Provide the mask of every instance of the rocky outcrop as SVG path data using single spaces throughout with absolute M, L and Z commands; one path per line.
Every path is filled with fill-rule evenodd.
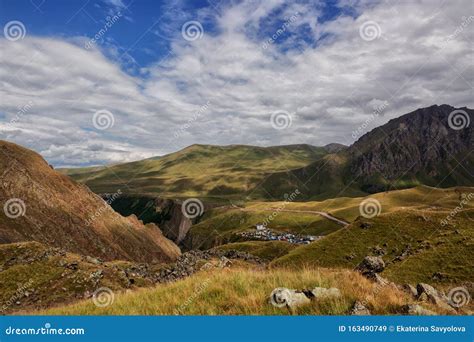
M 356 268 L 356 270 L 360 272 L 363 275 L 369 278 L 374 278 L 375 274 L 379 273 L 383 271 L 385 267 L 385 264 L 382 258 L 378 256 L 366 256 L 363 260 Z
M 135 215 L 145 223 L 153 223 L 158 225 L 166 237 L 178 244 L 181 244 L 185 238 L 190 228 L 200 217 L 190 218 L 183 214 L 181 203 L 179 200 L 161 198 L 153 195 L 139 195 L 123 194 L 109 203 L 113 209 L 124 216 Z M 110 194 L 102 194 L 104 198 L 110 197 Z
M 346 195 L 352 196 L 355 189 L 369 193 L 374 193 L 397 188 L 424 185 L 441 187 L 464 186 L 474 186 L 474 178 L 469 171 L 474 163 L 474 155 L 470 153 L 474 144 L 474 110 L 465 107 L 457 108 L 447 105 L 433 106 L 419 109 L 389 121 L 389 122 L 366 133 L 350 147 L 327 155 L 305 167 L 269 175 L 259 186 L 274 198 L 282 198 L 284 194 L 297 187 L 302 192 L 298 200 L 316 198 L 321 199 L 332 198 L 336 192 L 340 196 L 345 194 L 340 190 L 350 188 Z M 464 124 L 460 121 L 465 118 Z
M 449 301 L 447 297 L 442 293 L 437 290 L 432 286 L 428 284 L 423 283 L 419 283 L 416 288 L 417 288 L 417 295 L 418 299 L 424 301 L 428 301 L 435 305 L 448 311 L 455 311 L 452 306 L 449 305 Z

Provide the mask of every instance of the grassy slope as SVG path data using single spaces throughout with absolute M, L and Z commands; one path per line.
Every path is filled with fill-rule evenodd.
M 302 167 L 324 156 L 327 152 L 324 148 L 307 145 L 297 145 L 270 147 L 266 148 L 260 147 L 239 145 L 223 146 L 201 145 L 193 145 L 178 152 L 161 157 L 112 166 L 102 170 L 93 168 L 88 173 L 84 170 L 66 169 L 62 171 L 78 181 L 86 183 L 95 193 L 112 193 L 120 189 L 124 192 L 143 193 L 156 193 L 164 197 L 226 197 L 237 194 L 241 195 L 249 192 L 265 178 L 265 174 Z
M 209 211 L 198 224 L 192 226 L 188 234 L 187 242 L 189 247 L 205 249 L 232 241 L 238 241 L 239 237 L 235 234 L 248 230 L 254 230 L 256 224 L 261 223 L 271 215 L 274 211 L 262 210 L 257 208 L 256 211 L 245 211 L 235 208 L 217 208 Z M 286 212 L 275 215 L 273 220 L 268 224 L 268 228 L 278 231 L 309 235 L 323 235 L 341 228 L 341 226 L 318 215 L 309 213 L 307 214 Z M 271 202 L 266 205 L 272 205 L 275 203 Z
M 0 245 L 0 313 L 15 311 L 22 309 L 43 308 L 75 301 L 83 298 L 86 292 L 92 294 L 94 290 L 102 286 L 108 287 L 114 290 L 129 288 L 128 280 L 123 276 L 123 271 L 137 264 L 123 261 L 117 261 L 98 264 L 92 263 L 77 254 L 59 252 L 59 250 L 50 248 L 36 242 L 26 242 Z M 133 287 L 149 286 L 153 285 L 151 281 L 136 275 Z M 102 276 L 97 284 L 91 275 L 102 270 Z M 71 269 L 64 265 L 77 262 L 77 270 Z M 24 297 L 24 291 L 18 290 L 24 286 L 29 295 Z M 15 303 L 19 301 L 19 306 Z
M 263 260 L 268 261 L 278 258 L 288 253 L 297 246 L 284 241 L 247 241 L 245 242 L 239 242 L 222 245 L 216 248 L 223 250 L 236 250 L 240 251 L 247 252 L 260 258 Z
M 391 287 L 384 287 L 375 291 L 375 285 L 355 272 L 343 270 L 305 269 L 295 271 L 279 270 L 225 269 L 204 271 L 191 277 L 174 283 L 159 285 L 152 289 L 145 289 L 116 296 L 114 304 L 103 308 L 96 307 L 90 300 L 69 306 L 40 312 L 39 314 L 54 315 L 170 315 L 178 313 L 188 315 L 272 315 L 289 314 L 288 309 L 272 307 L 267 298 L 275 287 L 285 287 L 299 289 L 306 289 L 318 286 L 340 288 L 343 297 L 335 299 L 321 300 L 296 309 L 295 314 L 307 314 L 328 315 L 347 314 L 355 300 L 362 300 L 367 302 L 373 313 L 380 314 L 396 313 L 401 305 L 411 302 L 407 295 Z M 430 308 L 441 313 L 440 309 Z
M 471 209 L 467 209 L 457 215 L 448 226 L 443 227 L 440 223 L 451 211 L 440 208 L 431 210 L 412 210 L 396 211 L 384 214 L 372 219 L 358 219 L 348 227 L 331 234 L 316 242 L 309 245 L 296 248 L 286 255 L 272 262 L 272 267 L 300 267 L 304 265 L 353 268 L 367 255 L 375 255 L 375 248 L 383 248 L 387 253 L 382 257 L 388 265 L 386 269 L 382 274 L 391 280 L 402 283 L 433 282 L 451 284 L 459 284 L 470 281 L 474 278 L 474 210 L 471 203 Z M 410 255 L 401 262 L 394 259 L 401 255 L 408 245 L 411 250 Z M 360 223 L 370 223 L 370 228 L 363 228 Z M 436 273 L 441 274 L 441 278 L 433 277 Z
M 319 200 L 344 196 L 350 197 L 363 196 L 368 194 L 359 189 L 357 185 L 345 181 L 344 170 L 348 161 L 347 156 L 343 153 L 338 154 L 329 154 L 311 164 L 302 167 L 294 170 L 283 170 L 270 175 L 254 190 L 258 197 L 265 198 L 269 198 L 282 199 L 284 193 L 291 193 L 297 189 L 301 192 L 301 197 L 300 195 L 298 201 Z
M 403 190 L 380 193 L 364 198 L 363 197 L 353 198 L 346 197 L 331 199 L 323 201 L 299 202 L 250 202 L 245 205 L 245 211 L 238 208 L 219 208 L 208 211 L 199 223 L 193 226 L 189 232 L 188 245 L 197 248 L 207 248 L 237 240 L 235 234 L 246 230 L 253 229 L 257 223 L 261 223 L 280 208 L 287 210 L 305 210 L 326 212 L 336 217 L 344 219 L 350 223 L 360 215 L 359 205 L 365 198 L 373 198 L 379 201 L 382 207 L 382 214 L 408 208 L 417 209 L 428 208 L 434 206 L 446 208 L 454 208 L 459 202 L 459 194 L 469 188 L 461 188 L 439 189 L 421 186 L 415 188 Z M 293 212 L 280 212 L 275 215 L 273 220 L 269 222 L 268 227 L 275 230 L 310 235 L 325 235 L 339 230 L 342 226 L 316 214 Z

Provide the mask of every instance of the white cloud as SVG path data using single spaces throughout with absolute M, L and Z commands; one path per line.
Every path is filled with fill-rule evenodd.
M 462 27 L 471 14 L 466 12 L 471 6 L 469 0 L 445 4 L 427 1 L 376 4 L 359 1 L 354 11 L 361 16 L 343 15 L 331 21 L 319 23 L 320 8 L 278 1 L 242 4 L 220 9 L 213 19 L 217 26 L 215 34 L 205 33 L 202 39 L 191 42 L 173 38 L 171 57 L 148 67 L 150 77 L 145 80 L 127 74 L 98 50 L 84 50 L 80 39 L 66 40 L 32 37 L 14 42 L 0 39 L 0 112 L 5 113 L 5 123 L 0 123 L 0 137 L 28 146 L 42 153 L 52 163 L 59 165 L 76 165 L 126 161 L 162 154 L 195 143 L 228 144 L 232 143 L 267 144 L 309 143 L 319 145 L 332 142 L 351 143 L 353 139 L 351 133 L 371 115 L 375 106 L 388 102 L 383 114 L 371 122 L 370 129 L 400 115 L 420 107 L 444 103 L 460 106 L 473 106 L 473 53 L 474 21 Z M 265 23 L 277 8 L 283 8 L 281 20 L 295 12 L 301 13 L 288 29 L 292 34 L 288 42 L 278 41 L 264 49 L 263 44 L 272 32 Z M 115 122 L 113 127 L 104 131 L 95 129 L 92 122 L 93 113 L 104 108 L 114 114 Z M 284 110 L 294 115 L 291 127 L 284 130 L 273 130 L 270 120 L 271 112 Z M 367 21 L 375 21 L 380 28 L 380 37 L 369 42 L 361 38 L 358 28 Z M 312 33 L 314 41 L 294 45 L 301 30 Z M 26 113 L 17 114 L 29 101 L 33 104 Z M 199 109 L 208 102 L 204 111 Z

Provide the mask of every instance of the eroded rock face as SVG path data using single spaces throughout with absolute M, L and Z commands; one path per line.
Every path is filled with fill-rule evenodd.
M 409 169 L 411 174 L 423 174 L 431 178 L 441 180 L 445 168 L 439 167 L 441 163 L 446 163 L 448 159 L 470 151 L 474 141 L 472 125 L 474 118 L 474 111 L 467 108 L 460 108 L 470 119 L 471 125 L 461 130 L 455 130 L 450 127 L 448 121 L 449 114 L 456 109 L 448 105 L 435 106 L 420 109 L 395 119 L 363 136 L 347 150 L 351 156 L 351 171 L 354 176 L 366 179 L 379 174 L 388 180 L 400 178 Z M 374 188 L 369 190 L 379 190 Z
M 190 218 L 183 214 L 181 202 L 173 199 L 167 199 L 149 195 L 140 195 L 124 194 L 110 203 L 112 208 L 124 216 L 135 215 L 145 223 L 153 223 L 158 225 L 166 237 L 178 244 L 182 243 L 186 237 L 188 232 L 191 227 L 200 217 Z M 104 197 L 109 194 L 103 194 Z

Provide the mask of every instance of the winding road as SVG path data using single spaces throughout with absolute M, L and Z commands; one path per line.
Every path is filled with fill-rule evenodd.
M 346 226 L 350 224 L 350 223 L 341 219 L 335 217 L 325 212 L 320 211 L 302 210 L 295 210 L 276 208 L 254 209 L 244 208 L 240 208 L 240 210 L 245 211 L 250 211 L 254 212 L 263 211 L 270 211 L 275 212 L 273 211 L 284 212 L 305 213 L 316 214 L 335 222 L 343 226 Z

